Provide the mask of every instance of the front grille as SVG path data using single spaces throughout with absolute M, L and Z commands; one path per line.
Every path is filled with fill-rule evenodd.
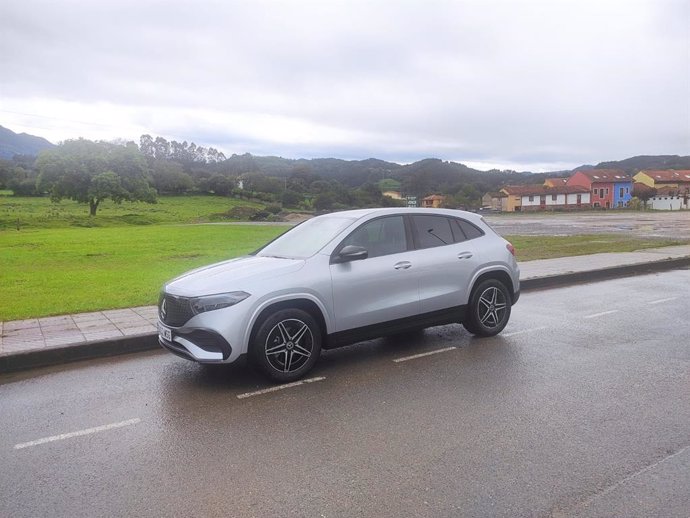
M 159 304 L 159 316 L 162 322 L 173 327 L 178 327 L 183 325 L 194 316 L 189 300 L 181 297 L 177 297 L 167 294 L 162 294 Z

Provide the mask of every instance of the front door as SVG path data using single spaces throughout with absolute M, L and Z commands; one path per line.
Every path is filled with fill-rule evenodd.
M 408 251 L 408 246 L 403 216 L 398 215 L 379 218 L 364 223 L 344 240 L 336 249 L 336 253 L 343 247 L 349 245 L 361 246 L 367 249 L 369 255 L 366 259 L 330 265 L 332 285 L 336 331 L 342 331 L 409 317 L 419 313 L 418 268 L 412 251 Z

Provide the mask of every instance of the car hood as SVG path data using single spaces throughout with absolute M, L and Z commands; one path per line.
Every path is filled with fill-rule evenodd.
M 246 256 L 206 266 L 187 272 L 167 283 L 165 289 L 169 294 L 183 296 L 200 296 L 240 290 L 251 290 L 251 284 L 292 273 L 302 268 L 305 262 L 304 260 L 272 257 Z

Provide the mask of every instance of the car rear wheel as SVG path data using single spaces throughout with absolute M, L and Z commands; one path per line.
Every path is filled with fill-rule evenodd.
M 321 350 L 321 330 L 316 320 L 308 313 L 299 309 L 283 309 L 271 314 L 263 320 L 253 340 L 251 350 L 254 362 L 260 370 L 270 378 L 279 382 L 288 382 L 296 380 L 304 376 L 315 365 Z
M 493 336 L 501 332 L 507 324 L 511 313 L 511 297 L 509 291 L 503 283 L 495 279 L 487 279 L 476 286 L 472 293 L 467 318 L 463 325 L 469 332 L 478 336 Z

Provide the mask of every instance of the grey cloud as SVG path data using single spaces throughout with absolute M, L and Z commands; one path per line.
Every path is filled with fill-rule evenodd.
M 137 120 L 152 134 L 207 140 L 200 143 L 289 156 L 399 157 L 400 161 L 429 155 L 449 159 L 498 160 L 513 163 L 569 162 L 574 165 L 642 153 L 686 153 L 690 148 L 690 72 L 687 67 L 689 14 L 686 2 L 505 2 L 499 1 L 349 2 L 38 2 L 31 0 L 0 5 L 0 54 L 3 106 L 28 97 L 75 101 L 88 105 L 105 102 L 132 109 Z M 338 129 L 368 141 L 341 142 L 315 137 L 313 142 L 291 144 L 269 136 L 245 135 L 234 121 L 240 113 L 244 118 L 281 117 L 302 124 Z M 185 114 L 177 123 L 156 123 L 158 113 Z M 218 114 L 218 120 L 208 120 L 209 111 Z

